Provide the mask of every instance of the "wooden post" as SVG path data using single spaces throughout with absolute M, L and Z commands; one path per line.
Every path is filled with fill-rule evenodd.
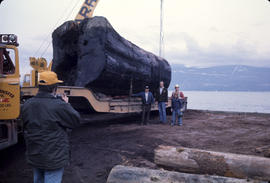
M 243 178 L 248 178 L 261 180 L 268 181 L 270 180 L 270 159 L 261 157 L 254 156 L 225 153 L 209 151 L 179 147 L 165 146 L 159 146 L 155 151 L 155 155 L 154 159 L 156 164 L 161 166 L 183 172 L 190 173 L 203 174 L 216 175 L 228 177 Z
M 229 178 L 225 177 L 215 176 L 202 175 L 190 174 L 160 170 L 153 170 L 146 168 L 128 167 L 119 165 L 114 167 L 111 171 L 107 180 L 107 183 L 211 183 L 263 183 L 260 181 L 249 180 L 241 179 Z

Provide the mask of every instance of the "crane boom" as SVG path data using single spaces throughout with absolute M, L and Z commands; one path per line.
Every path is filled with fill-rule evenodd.
M 92 17 L 94 11 L 96 7 L 98 2 L 100 1 L 98 0 L 85 0 L 78 13 L 76 17 L 75 16 L 75 20 L 78 24 L 79 23 L 84 19 L 87 18 Z

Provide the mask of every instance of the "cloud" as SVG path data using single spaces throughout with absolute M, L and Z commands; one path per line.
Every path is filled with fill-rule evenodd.
M 183 42 L 185 46 L 183 49 L 179 49 L 179 46 L 167 47 L 166 52 L 166 56 L 167 60 L 171 63 L 176 63 L 183 64 L 187 66 L 204 67 L 216 66 L 225 65 L 244 65 L 255 66 L 270 67 L 270 55 L 266 53 L 262 55 L 258 53 L 255 46 L 247 44 L 243 41 L 242 43 L 240 40 L 233 44 L 226 44 L 228 45 L 223 44 L 213 43 L 206 47 L 202 46 L 193 38 L 189 34 L 185 33 L 180 33 L 176 34 L 168 35 L 168 41 L 165 42 L 169 45 L 173 45 L 178 43 L 183 44 Z

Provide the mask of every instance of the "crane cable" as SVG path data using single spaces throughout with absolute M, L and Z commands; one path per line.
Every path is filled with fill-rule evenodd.
M 34 56 L 38 56 L 38 53 L 49 38 L 49 36 L 52 34 L 49 33 L 43 40 L 38 49 L 35 51 Z M 52 28 L 56 27 L 57 25 L 64 16 L 64 14 L 66 11 L 68 7 L 66 7 L 62 14 Z M 72 1 L 74 0 L 70 0 L 69 5 Z
M 81 0 L 78 0 L 77 3 L 76 3 L 68 14 L 65 20 L 65 21 L 70 17 L 73 12 L 76 6 L 77 7 L 80 1 L 81 3 Z M 41 55 L 42 58 L 43 56 L 47 51 L 49 47 L 52 43 L 53 42 L 49 42 L 43 53 Z
M 77 0 L 73 7 L 64 20 L 66 21 L 71 15 L 76 7 L 78 6 L 79 2 L 81 2 L 81 0 Z M 53 27 L 54 30 L 55 28 L 60 22 L 63 18 L 66 11 L 68 10 L 69 6 L 67 6 L 58 20 Z M 51 34 L 50 32 L 47 37 L 44 40 L 42 44 L 36 52 L 35 55 L 36 55 L 41 48 L 46 42 L 46 40 L 48 40 Z M 46 47 L 42 53 L 41 56 L 42 58 L 43 56 L 47 51 L 49 47 L 52 43 L 53 42 L 48 42 L 47 46 Z M 69 4 L 68 5 L 72 3 L 75 0 L 70 0 Z

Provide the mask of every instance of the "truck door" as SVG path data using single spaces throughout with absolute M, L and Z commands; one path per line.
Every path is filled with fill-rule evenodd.
M 12 45 L 1 45 L 0 43 L 0 115 L 1 120 L 15 119 L 18 118 L 20 111 L 20 89 L 19 70 L 18 51 L 16 47 Z

